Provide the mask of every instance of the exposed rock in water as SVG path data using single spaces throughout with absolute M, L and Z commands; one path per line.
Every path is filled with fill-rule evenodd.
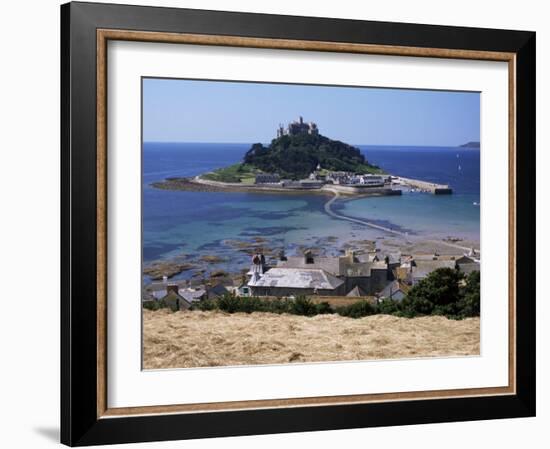
M 260 237 L 256 237 L 254 242 L 240 240 L 236 240 L 232 239 L 224 240 L 224 244 L 232 248 L 249 255 L 252 255 L 260 251 L 266 256 L 276 256 L 278 250 L 266 240 Z
M 218 263 L 225 262 L 225 259 L 219 256 L 213 255 L 204 255 L 200 257 L 200 259 L 201 261 L 209 263 Z
M 216 270 L 218 271 L 214 271 L 209 275 L 213 278 L 228 277 L 228 273 L 222 270 Z
M 256 236 L 251 239 L 256 243 L 265 243 L 268 241 L 264 237 Z
M 157 261 L 152 263 L 143 269 L 143 274 L 150 276 L 154 280 L 159 280 L 163 278 L 163 276 L 170 278 L 182 272 L 195 268 L 195 265 L 188 263 L 181 263 L 170 261 Z
M 447 236 L 449 237 L 444 238 L 443 241 L 447 241 L 448 242 L 454 243 L 463 241 L 463 239 L 459 237 Z

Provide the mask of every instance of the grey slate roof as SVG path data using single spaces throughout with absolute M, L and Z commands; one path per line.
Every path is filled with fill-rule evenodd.
M 289 257 L 288 256 L 286 261 L 279 261 L 277 267 L 292 268 L 321 269 L 333 275 L 340 275 L 340 261 L 339 257 L 314 257 L 314 263 L 308 264 L 305 262 L 305 258 L 302 256 L 293 256 Z
M 367 294 L 358 286 L 356 286 L 345 296 L 350 297 L 356 297 L 367 296 Z
M 179 302 L 179 307 L 180 311 L 183 307 L 185 309 L 190 307 L 191 303 L 182 296 L 179 294 L 172 291 L 169 292 L 161 299 L 167 303 L 172 302 L 173 302 L 177 305 Z
M 331 290 L 335 289 L 342 285 L 344 281 L 339 279 L 327 272 L 321 269 L 280 268 L 273 268 L 265 273 L 262 277 L 255 281 L 251 280 L 248 285 L 255 287 L 273 287 L 314 289 Z
M 196 291 L 188 290 L 181 290 L 180 289 L 179 294 L 189 302 L 199 301 L 206 293 L 206 291 L 201 289 Z
M 469 274 L 474 271 L 480 271 L 480 264 L 475 262 L 473 263 L 464 263 L 458 264 L 459 271 L 465 274 Z
M 162 291 L 162 290 L 166 291 L 168 285 L 178 285 L 179 288 L 183 288 L 187 285 L 187 281 L 183 280 L 177 281 L 172 281 L 168 280 L 167 282 L 153 282 L 147 287 L 153 291 Z
M 456 259 L 457 264 L 468 264 L 475 263 L 475 259 L 473 257 L 465 256 L 461 256 Z
M 221 284 L 217 284 L 207 290 L 207 295 L 208 299 L 211 299 L 222 296 L 228 293 L 229 291 Z
M 380 297 L 385 298 L 389 298 L 395 295 L 399 292 L 400 292 L 404 295 L 406 294 L 408 289 L 403 286 L 398 280 L 394 280 L 394 281 L 389 282 L 386 286 L 379 294 Z
M 430 273 L 440 268 L 449 268 L 454 269 L 457 263 L 453 260 L 415 260 L 415 264 L 412 268 L 412 274 L 413 278 L 417 279 L 426 277 Z

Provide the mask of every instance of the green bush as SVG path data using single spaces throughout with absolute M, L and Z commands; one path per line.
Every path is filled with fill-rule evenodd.
M 407 317 L 413 317 L 421 315 L 441 315 L 455 319 L 461 319 L 467 317 L 480 316 L 480 276 L 479 271 L 474 271 L 466 277 L 458 271 L 448 268 L 441 268 L 431 273 L 412 288 L 399 306 L 400 311 L 396 314 Z
M 377 313 L 381 314 L 392 315 L 397 315 L 401 313 L 400 302 L 388 298 L 384 298 L 383 300 L 379 302 L 376 306 Z
M 330 314 L 334 313 L 334 311 L 328 302 L 322 302 L 318 304 L 316 304 L 316 314 Z
M 191 310 L 196 310 L 207 311 L 216 310 L 219 308 L 216 300 L 204 300 L 192 303 Z
M 151 300 L 149 301 L 142 302 L 142 305 L 144 309 L 155 311 L 161 308 L 160 307 L 159 301 L 153 300 Z
M 377 313 L 376 308 L 367 301 L 359 301 L 352 304 L 345 306 L 337 307 L 336 311 L 339 315 L 352 318 L 358 318 L 372 315 Z
M 171 307 L 170 307 L 161 299 L 159 300 L 155 300 L 149 301 L 142 303 L 144 309 L 155 311 L 164 308 L 169 308 L 173 311 L 176 311 Z
M 265 311 L 268 312 L 281 314 L 284 313 L 290 313 L 291 303 L 292 305 L 292 300 L 286 299 L 276 298 L 278 299 L 264 301 L 265 305 Z
M 251 313 L 255 311 L 268 311 L 269 307 L 268 303 L 263 301 L 257 297 L 240 297 L 242 298 L 237 298 L 240 303 L 238 309 L 239 312 Z
M 230 313 L 235 313 L 239 312 L 246 313 L 259 312 L 284 313 L 290 313 L 292 301 L 287 299 L 282 299 L 266 300 L 256 297 L 238 297 L 229 293 L 217 299 L 201 301 L 193 304 L 192 310 L 201 310 L 205 311 L 214 310 L 221 310 Z
M 315 303 L 310 299 L 305 296 L 300 295 L 295 298 L 291 305 L 289 312 L 296 315 L 311 316 L 317 314 L 317 307 Z
M 463 296 L 458 304 L 459 314 L 462 317 L 471 317 L 480 315 L 480 271 L 475 271 L 466 276 L 466 284 L 462 292 Z
M 236 297 L 235 295 L 230 294 L 226 294 L 221 297 L 217 299 L 218 308 L 223 311 L 230 313 L 233 313 L 242 311 L 242 305 L 241 298 Z
M 453 315 L 456 311 L 456 305 L 461 298 L 459 284 L 463 277 L 461 273 L 454 269 L 448 268 L 441 268 L 432 272 L 412 288 L 402 302 L 402 309 L 405 315 L 411 317 L 419 315 Z

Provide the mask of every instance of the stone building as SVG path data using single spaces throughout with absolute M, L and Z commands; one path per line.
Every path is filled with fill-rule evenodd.
M 180 296 L 178 285 L 172 284 L 167 286 L 167 293 L 162 299 L 166 307 L 168 307 L 174 311 L 183 310 L 188 310 L 191 306 L 191 302 L 186 299 L 181 295 Z
M 401 301 L 411 287 L 439 268 L 451 268 L 468 273 L 479 269 L 479 261 L 465 256 L 413 255 L 403 255 L 399 252 L 380 257 L 375 253 L 358 256 L 353 250 L 348 250 L 344 256 L 316 256 L 310 251 L 306 251 L 300 256 L 281 256 L 276 266 L 272 268 L 266 266 L 264 257 L 258 254 L 253 257 L 252 269 L 248 272 L 250 279 L 247 285 L 250 289 L 250 294 L 254 296 L 286 296 L 309 295 L 334 296 L 367 296 L 388 297 Z
M 318 135 L 319 131 L 316 123 L 312 122 L 307 123 L 303 121 L 303 117 L 301 115 L 298 121 L 294 121 L 289 123 L 286 129 L 284 127 L 281 123 L 277 130 L 277 137 L 281 137 L 285 135 L 296 135 L 303 134 Z
M 407 284 L 396 279 L 397 280 L 390 281 L 382 291 L 378 294 L 379 298 L 384 299 L 390 299 L 396 301 L 402 301 L 406 296 L 411 287 Z
M 312 281 L 312 288 L 318 291 L 326 290 L 326 292 L 317 294 L 336 295 L 344 295 L 355 289 L 367 295 L 373 295 L 384 288 L 393 277 L 391 268 L 386 261 L 379 261 L 373 258 L 369 261 L 360 261 L 354 252 L 350 250 L 343 256 L 316 256 L 308 250 L 301 256 L 291 256 L 279 261 L 277 265 L 277 279 L 286 272 L 290 276 L 283 281 L 288 282 L 296 276 L 305 276 L 306 270 Z M 273 268 L 262 276 L 267 276 L 265 281 L 255 283 L 256 286 L 262 285 L 262 292 L 267 291 L 270 286 L 268 280 L 272 279 L 271 273 Z M 323 277 L 328 276 L 333 288 L 325 288 L 320 285 L 313 285 Z M 313 271 L 323 273 L 316 277 L 310 276 Z M 309 294 L 304 290 L 301 294 Z M 335 278 L 341 282 L 336 283 Z
M 266 272 L 261 276 L 254 276 L 248 284 L 251 289 L 252 296 L 273 296 L 280 297 L 304 295 L 339 296 L 346 295 L 345 281 L 334 276 L 321 269 L 305 268 L 272 268 Z
M 278 174 L 274 173 L 275 174 L 269 173 L 260 173 L 255 176 L 255 184 L 271 184 L 278 183 L 280 182 L 280 178 Z

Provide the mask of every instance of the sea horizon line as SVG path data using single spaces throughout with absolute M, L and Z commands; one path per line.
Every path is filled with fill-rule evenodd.
M 464 144 L 456 145 L 431 145 L 409 144 L 374 144 L 354 143 L 349 145 L 360 147 L 370 147 L 401 148 L 438 148 L 455 149 L 480 150 L 480 147 L 464 147 L 463 145 L 470 142 L 465 142 Z M 256 143 L 260 143 L 268 146 L 270 142 L 260 142 L 256 141 L 246 142 L 224 142 L 218 141 L 214 142 L 202 141 L 159 141 L 151 140 L 149 141 L 143 141 L 142 144 L 191 144 L 214 145 L 252 145 Z M 476 140 L 471 142 L 477 142 Z

